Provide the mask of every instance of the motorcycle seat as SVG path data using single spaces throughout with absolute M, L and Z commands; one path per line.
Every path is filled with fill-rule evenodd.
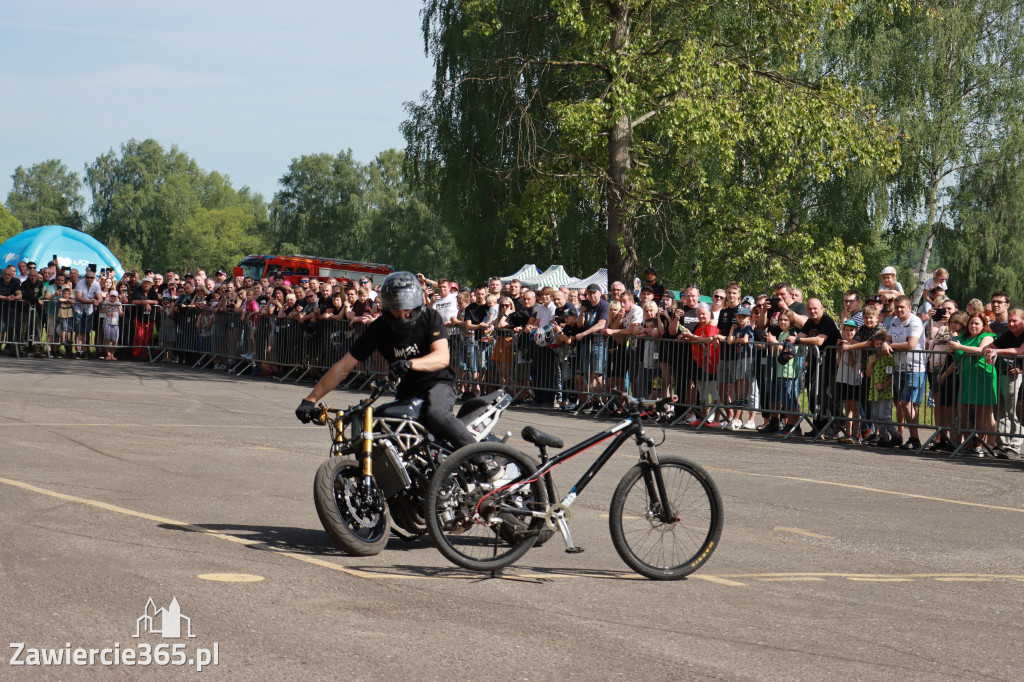
M 564 444 L 562 439 L 556 437 L 541 431 L 532 426 L 527 426 L 522 429 L 521 435 L 524 440 L 539 446 L 546 446 L 558 449 L 562 448 Z

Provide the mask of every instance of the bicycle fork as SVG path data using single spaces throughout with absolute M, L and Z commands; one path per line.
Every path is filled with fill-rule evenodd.
M 660 466 L 660 461 L 654 449 L 650 448 L 647 452 L 648 464 L 643 473 L 643 477 L 649 501 L 649 512 L 657 515 L 663 523 L 675 523 L 681 521 L 671 508 Z

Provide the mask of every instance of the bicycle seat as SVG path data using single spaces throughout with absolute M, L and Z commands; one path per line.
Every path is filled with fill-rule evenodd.
M 564 444 L 562 439 L 552 436 L 541 431 L 532 426 L 527 426 L 522 429 L 521 435 L 524 440 L 539 446 L 548 446 L 558 449 L 562 448 Z

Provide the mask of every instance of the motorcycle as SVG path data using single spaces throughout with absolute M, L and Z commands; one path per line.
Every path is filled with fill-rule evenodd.
M 418 421 L 424 402 L 420 397 L 373 406 L 386 391 L 393 389 L 393 382 L 389 380 L 371 384 L 370 395 L 344 410 L 332 409 L 321 402 L 319 414 L 312 421 L 330 426 L 331 440 L 330 456 L 318 469 L 314 482 L 314 501 L 321 523 L 335 545 L 350 556 L 371 556 L 380 553 L 387 542 L 393 525 L 401 529 L 396 535 L 410 539 L 427 533 L 423 503 L 431 475 L 453 448 L 450 444 L 437 439 Z M 456 416 L 479 441 L 497 439 L 491 434 L 502 412 L 513 400 L 503 389 L 464 402 Z

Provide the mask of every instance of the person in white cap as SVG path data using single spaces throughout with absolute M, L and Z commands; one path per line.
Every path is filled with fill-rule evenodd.
M 904 291 L 901 283 L 897 281 L 897 272 L 895 268 L 891 266 L 887 266 L 881 271 L 880 276 L 881 280 L 878 292 L 880 296 L 887 294 L 893 295 L 902 295 Z

